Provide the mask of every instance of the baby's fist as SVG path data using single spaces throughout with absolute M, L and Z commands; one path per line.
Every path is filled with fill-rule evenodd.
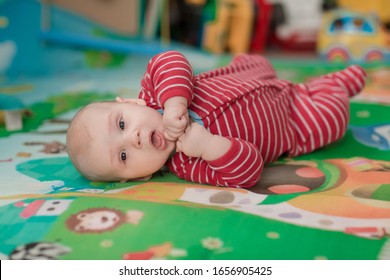
M 195 122 L 194 122 L 189 126 L 187 127 L 184 133 L 178 139 L 176 143 L 176 149 L 178 152 L 182 152 L 188 156 L 193 157 L 201 157 L 206 150 L 207 144 L 212 136 L 212 134 L 204 127 Z
M 177 102 L 175 98 L 172 98 L 166 102 L 163 117 L 164 135 L 167 140 L 172 141 L 177 141 L 178 137 L 182 135 L 188 124 L 188 111 L 186 101 L 181 102 Z

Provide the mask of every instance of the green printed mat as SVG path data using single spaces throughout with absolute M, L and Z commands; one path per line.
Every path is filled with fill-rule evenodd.
M 24 120 L 24 130 L 12 134 L 0 126 L 0 259 L 9 259 L 235 259 L 390 259 L 390 100 L 389 70 L 385 68 L 369 69 L 370 81 L 363 94 L 351 103 L 351 124 L 345 137 L 340 141 L 308 155 L 292 159 L 283 159 L 266 167 L 261 180 L 254 188 L 246 190 L 219 188 L 186 182 L 169 173 L 157 174 L 149 182 L 106 183 L 90 182 L 82 178 L 72 166 L 65 152 L 65 132 L 69 121 L 78 107 L 93 100 L 110 99 L 122 91 L 117 88 L 100 90 L 92 82 L 88 88 L 79 86 L 77 90 L 59 90 L 50 95 L 32 98 L 27 107 L 31 115 Z M 278 71 L 284 77 L 299 80 L 313 71 L 302 66 L 300 71 L 277 64 Z M 29 81 L 36 89 L 45 80 Z M 54 81 L 72 84 L 71 77 Z M 136 95 L 135 86 L 125 94 Z

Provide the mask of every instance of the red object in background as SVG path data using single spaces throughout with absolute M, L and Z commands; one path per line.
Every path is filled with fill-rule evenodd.
M 272 34 L 271 39 L 271 44 L 274 44 L 283 48 L 284 49 L 289 50 L 302 51 L 315 50 L 316 46 L 316 34 L 305 34 L 293 33 L 287 38 L 289 39 L 282 40 L 275 35 L 277 34 Z
M 318 33 L 321 23 L 321 19 L 323 11 L 322 0 L 313 0 L 309 1 L 303 0 L 297 0 L 293 1 L 289 0 L 274 0 L 272 6 L 272 11 L 269 25 L 270 29 L 268 38 L 267 39 L 267 45 L 270 45 L 282 48 L 282 50 L 300 51 L 314 51 L 316 48 L 316 44 Z
M 256 15 L 253 33 L 252 42 L 251 40 L 250 50 L 253 52 L 263 52 L 265 48 L 266 44 L 266 39 L 267 39 L 270 22 L 272 11 L 272 5 L 265 0 L 255 0 L 256 10 Z

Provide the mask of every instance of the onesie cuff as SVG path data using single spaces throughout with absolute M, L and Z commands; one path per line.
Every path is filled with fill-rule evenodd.
M 209 165 L 213 167 L 217 167 L 222 166 L 227 164 L 225 163 L 232 163 L 237 156 L 238 158 L 240 147 L 239 141 L 238 141 L 234 138 L 229 137 L 225 137 L 227 138 L 231 141 L 231 145 L 228 151 L 223 155 L 217 159 L 210 161 L 208 161 Z
M 185 90 L 176 89 L 168 93 L 165 93 L 160 99 L 160 103 L 163 108 L 164 108 L 164 105 L 167 100 L 173 97 L 177 97 L 178 96 L 186 98 L 187 102 L 187 108 L 191 103 L 192 99 L 192 95 Z

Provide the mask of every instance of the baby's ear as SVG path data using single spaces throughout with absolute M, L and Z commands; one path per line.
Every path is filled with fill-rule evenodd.
M 141 99 L 133 98 L 128 98 L 116 97 L 115 101 L 121 103 L 128 103 L 138 105 L 145 106 L 146 104 L 145 100 Z

